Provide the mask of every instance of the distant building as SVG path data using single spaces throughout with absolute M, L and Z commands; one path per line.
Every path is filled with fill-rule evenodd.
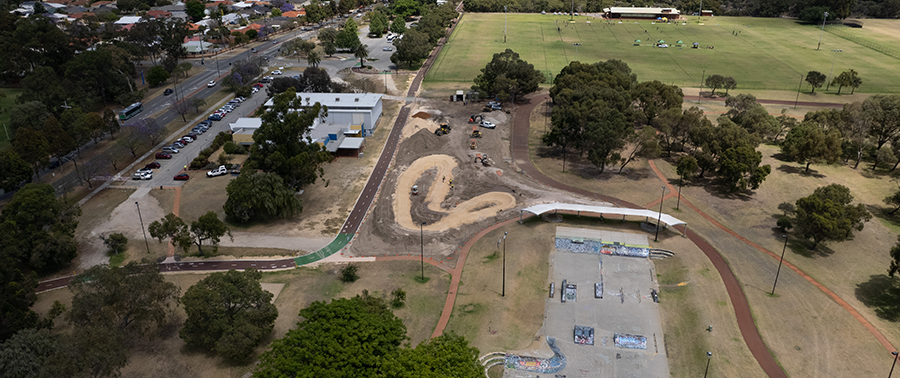
M 636 7 L 612 7 L 610 8 L 605 8 L 604 11 L 608 19 L 651 19 L 666 18 L 670 20 L 680 19 L 680 13 L 677 9 L 673 8 Z
M 303 105 L 319 103 L 324 106 L 328 107 L 328 115 L 324 122 L 347 125 L 362 125 L 363 136 L 371 136 L 382 113 L 382 94 L 368 93 L 297 93 L 297 97 L 302 98 Z M 271 98 L 264 106 L 270 107 L 274 104 Z

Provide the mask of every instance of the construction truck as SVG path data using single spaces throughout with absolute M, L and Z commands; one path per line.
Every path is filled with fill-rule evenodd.
M 445 123 L 442 123 L 438 129 L 434 132 L 436 136 L 441 136 L 450 133 L 451 129 L 449 125 Z
M 471 138 L 482 138 L 482 133 L 477 128 L 477 126 L 473 126 L 473 129 L 471 134 L 470 135 Z
M 482 115 L 471 115 L 469 119 L 469 123 L 472 124 L 477 124 L 484 120 L 484 116 Z

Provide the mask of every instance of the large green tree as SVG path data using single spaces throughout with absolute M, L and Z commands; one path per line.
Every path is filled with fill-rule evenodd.
M 162 326 L 174 310 L 180 290 L 175 284 L 165 281 L 160 273 L 156 264 L 146 261 L 142 262 L 131 262 L 122 267 L 114 268 L 102 265 L 92 267 L 79 276 L 68 286 L 73 295 L 71 309 L 65 316 L 68 321 L 79 328 L 93 326 L 117 330 L 123 335 L 134 336 L 141 336 L 154 327 Z
M 189 288 L 181 299 L 187 315 L 184 326 L 178 333 L 187 344 L 205 347 L 228 359 L 235 360 L 245 360 L 250 358 L 254 349 L 262 339 L 272 332 L 278 311 L 271 301 L 273 294 L 262 289 L 259 281 L 261 273 L 252 268 L 242 272 L 232 270 L 222 273 L 214 273 Z
M 809 71 L 806 76 L 805 79 L 806 82 L 809 83 L 812 88 L 812 93 L 814 93 L 815 89 L 819 88 L 824 85 L 827 79 L 827 76 L 817 71 Z
M 168 213 L 163 219 L 151 222 L 148 227 L 149 234 L 161 243 L 165 241 L 171 242 L 174 246 L 179 247 L 185 252 L 190 248 L 193 239 L 186 223 L 180 218 L 172 213 Z
M 21 330 L 0 345 L 0 370 L 5 378 L 24 378 L 41 377 L 48 363 L 59 347 L 59 337 L 52 334 L 48 331 L 30 328 Z
M 813 243 L 810 249 L 815 249 L 819 243 L 826 241 L 843 241 L 853 237 L 853 230 L 862 231 L 865 222 L 871 220 L 871 215 L 865 208 L 863 204 L 852 205 L 853 198 L 848 187 L 838 184 L 832 184 L 827 186 L 816 188 L 812 195 L 797 200 L 795 213 L 796 217 L 796 229 L 803 238 L 812 239 Z
M 519 54 L 507 48 L 504 52 L 494 54 L 492 60 L 482 69 L 480 74 L 475 78 L 473 89 L 482 91 L 491 96 L 495 96 L 503 100 L 509 99 L 514 102 L 519 96 L 535 92 L 541 83 L 545 81 L 544 75 L 531 64 L 520 58 Z
M 237 178 L 229 182 L 226 190 L 228 197 L 223 207 L 227 216 L 242 223 L 252 220 L 267 219 L 277 217 L 289 217 L 302 211 L 302 206 L 293 189 L 286 186 L 282 178 L 275 173 L 265 172 L 248 171 L 243 173 Z
M 303 319 L 281 339 L 275 340 L 270 349 L 261 356 L 255 377 L 265 378 L 274 377 L 310 377 L 359 378 L 384 376 L 384 362 L 395 356 L 402 343 L 407 340 L 405 326 L 390 310 L 385 300 L 368 296 L 350 298 L 337 298 L 328 303 L 317 301 L 299 312 L 299 316 Z
M 318 104 L 304 104 L 303 99 L 297 96 L 294 90 L 288 90 L 273 97 L 273 106 L 262 117 L 262 125 L 253 135 L 254 143 L 251 149 L 251 154 L 247 165 L 253 169 L 261 169 L 268 172 L 273 172 L 280 176 L 288 187 L 299 190 L 307 185 L 314 184 L 323 174 L 322 164 L 332 159 L 331 155 L 319 144 L 308 139 L 307 134 L 316 118 L 327 116 L 327 108 Z
M 335 46 L 339 49 L 354 51 L 361 43 L 358 36 L 358 28 L 355 22 L 350 18 L 344 25 L 340 32 L 337 35 L 334 41 Z
M 719 163 L 719 173 L 726 187 L 733 191 L 752 189 L 757 189 L 771 171 L 770 165 L 760 165 L 762 160 L 762 154 L 748 146 L 741 146 L 727 149 L 726 149 L 721 156 Z
M 397 357 L 390 360 L 385 364 L 388 371 L 388 376 L 399 378 L 442 378 L 446 377 L 463 378 L 479 378 L 484 376 L 484 368 L 478 361 L 479 350 L 471 346 L 465 338 L 456 334 L 451 331 L 435 338 L 429 339 L 424 341 L 414 348 L 407 348 L 401 349 Z
M 374 35 L 376 39 L 377 38 L 381 38 L 383 34 L 387 31 L 389 26 L 389 22 L 388 18 L 385 14 L 380 11 L 375 11 L 370 13 L 369 28 L 370 34 Z
M 209 211 L 205 215 L 201 216 L 198 220 L 191 223 L 190 228 L 190 233 L 193 242 L 198 248 L 200 255 L 203 255 L 202 246 L 205 241 L 213 245 L 213 253 L 216 252 L 221 238 L 226 235 L 233 239 L 229 228 L 219 219 L 217 214 L 213 211 Z
M 833 164 L 839 161 L 841 153 L 841 133 L 836 129 L 831 129 L 827 131 L 812 123 L 804 122 L 790 130 L 784 140 L 781 147 L 782 151 L 796 161 L 805 164 L 807 173 L 811 164 Z
M 412 68 L 414 64 L 423 60 L 428 56 L 432 48 L 427 35 L 417 30 L 412 30 L 405 33 L 399 43 L 396 43 L 396 52 L 391 55 L 391 61 L 399 66 L 404 65 L 408 68 Z
M 636 107 L 639 113 L 644 116 L 642 120 L 646 123 L 651 123 L 657 115 L 666 110 L 671 109 L 681 109 L 684 95 L 681 89 L 673 85 L 667 85 L 657 80 L 639 83 L 635 88 L 633 96 L 636 102 Z
M 32 176 L 33 172 L 30 165 L 25 161 L 12 149 L 7 149 L 0 152 L 0 188 L 7 192 L 10 192 L 18 188 L 20 184 L 29 182 Z
M 54 188 L 48 184 L 27 184 L 18 191 L 0 213 L 0 222 L 8 239 L 6 246 L 10 257 L 37 270 L 56 268 L 68 263 L 76 256 L 76 245 L 73 234 L 78 224 L 77 218 L 82 214 L 79 207 L 67 204 L 61 199 L 56 198 Z
M 4 243 L 0 250 L 0 341 L 7 340 L 20 330 L 43 327 L 49 325 L 40 319 L 39 315 L 31 309 L 38 298 L 34 291 L 38 284 L 36 275 L 32 272 L 24 272 L 18 268 L 18 263 L 13 259 L 9 257 L 12 241 L 5 223 L 0 228 L 0 242 Z
M 196 0 L 190 0 L 185 3 L 185 6 L 187 15 L 191 17 L 192 21 L 196 22 L 200 20 L 205 16 L 205 12 L 206 8 L 202 1 Z

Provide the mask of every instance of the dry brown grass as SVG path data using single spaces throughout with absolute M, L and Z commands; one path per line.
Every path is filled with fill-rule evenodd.
M 682 204 L 681 211 L 674 211 L 674 198 L 664 204 L 664 211 L 688 222 L 691 228 L 709 240 L 726 258 L 735 274 L 742 283 L 764 341 L 788 373 L 797 376 L 864 376 L 874 374 L 886 350 L 849 313 L 804 279 L 788 269 L 782 269 L 776 297 L 769 297 L 778 261 L 717 228 Z M 683 196 L 712 217 L 744 237 L 778 253 L 781 248 L 780 232 L 774 229 L 778 204 L 808 195 L 817 187 L 837 183 L 848 186 L 858 201 L 876 210 L 882 208 L 881 200 L 897 187 L 885 177 L 842 166 L 811 166 L 811 174 L 804 173 L 798 164 L 776 160 L 777 148 L 764 144 L 759 150 L 763 153 L 764 163 L 772 165 L 773 171 L 760 188 L 750 195 L 736 195 L 723 191 L 716 183 L 700 182 L 683 187 Z M 891 222 L 881 222 L 876 218 L 852 241 L 827 245 L 823 253 L 811 253 L 794 240 L 786 258 L 851 304 L 895 344 L 900 340 L 900 332 L 894 323 L 880 318 L 857 298 L 861 284 L 882 282 L 889 259 L 887 251 L 896 239 Z M 558 159 L 541 159 L 532 152 L 532 158 L 545 173 L 567 178 L 568 184 L 642 204 L 657 198 L 658 193 L 640 193 L 659 186 L 659 180 L 650 175 L 627 186 L 597 185 L 558 173 L 559 167 L 549 173 L 545 167 L 559 165 Z M 670 159 L 657 159 L 656 164 L 673 185 L 678 183 Z M 706 109 L 711 119 L 721 110 L 711 107 Z M 837 360 L 838 355 L 854 355 L 852 360 Z M 768 107 L 770 113 L 778 114 L 781 107 Z M 802 117 L 800 109 L 788 113 Z
M 385 262 L 360 263 L 359 280 L 350 284 L 344 284 L 339 281 L 339 265 L 325 265 L 315 269 L 303 268 L 264 274 L 260 282 L 285 284 L 275 303 L 279 313 L 272 336 L 256 349 L 257 354 L 265 350 L 271 341 L 284 336 L 299 320 L 299 310 L 314 302 L 339 297 L 352 297 L 367 289 L 370 295 L 390 298 L 390 292 L 400 287 L 407 292 L 406 306 L 393 311 L 407 325 L 407 332 L 413 346 L 429 337 L 437 323 L 449 285 L 449 274 L 426 264 L 426 275 L 431 278 L 427 284 L 419 284 L 412 279 L 419 271 L 419 264 L 407 261 Z M 235 365 L 223 360 L 204 350 L 187 347 L 177 335 L 185 315 L 183 308 L 178 307 L 170 324 L 154 333 L 153 337 L 139 340 L 129 353 L 129 361 L 121 375 L 128 377 L 239 377 L 252 370 L 252 364 Z M 55 299 L 71 307 L 71 293 L 66 289 L 59 289 L 38 295 L 38 301 L 33 308 L 42 315 L 46 315 Z M 165 274 L 165 279 L 178 285 L 183 293 L 192 285 L 205 278 L 207 274 Z M 66 332 L 70 327 L 58 319 L 55 332 Z

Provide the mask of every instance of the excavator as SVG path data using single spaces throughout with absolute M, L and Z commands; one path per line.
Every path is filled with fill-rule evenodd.
M 477 126 L 473 126 L 473 130 L 471 134 L 470 135 L 471 138 L 482 138 L 482 134 L 480 130 L 478 130 Z
M 442 123 L 438 129 L 434 132 L 436 136 L 441 136 L 446 134 L 450 134 L 451 128 L 448 124 L 444 123 Z
M 477 154 L 475 159 L 475 163 L 479 163 L 479 162 L 485 167 L 490 167 L 491 165 L 487 154 Z
M 485 119 L 483 115 L 472 115 L 468 120 L 470 124 L 478 124 Z

